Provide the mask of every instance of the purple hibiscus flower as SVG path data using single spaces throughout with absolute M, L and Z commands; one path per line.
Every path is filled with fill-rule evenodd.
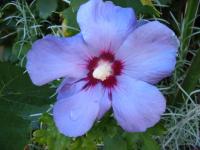
M 129 132 L 143 132 L 148 128 L 153 126 L 158 122 L 166 107 L 166 100 L 156 87 L 152 85 L 171 74 L 175 66 L 176 60 L 176 53 L 179 46 L 179 42 L 173 31 L 166 26 L 157 21 L 147 22 L 141 21 L 137 21 L 133 10 L 129 8 L 123 8 L 116 6 L 110 1 L 104 2 L 101 0 L 91 0 L 81 6 L 77 15 L 77 20 L 80 26 L 81 32 L 73 37 L 63 38 L 49 35 L 35 42 L 32 47 L 27 56 L 27 70 L 34 84 L 38 85 L 42 85 L 59 78 L 66 77 L 57 90 L 58 95 L 53 110 L 53 115 L 56 125 L 60 132 L 67 136 L 74 137 L 80 136 L 86 133 L 92 126 L 95 121 L 99 119 L 112 107 L 115 118 L 120 126 L 125 130 Z

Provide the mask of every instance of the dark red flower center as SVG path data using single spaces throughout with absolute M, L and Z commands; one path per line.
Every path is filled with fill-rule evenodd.
M 99 83 L 101 83 L 105 88 L 109 88 L 110 89 L 116 86 L 117 84 L 117 80 L 116 76 L 122 75 L 121 74 L 124 66 L 122 61 L 120 60 L 116 60 L 114 55 L 112 52 L 108 51 L 104 51 L 97 57 L 93 57 L 87 60 L 87 68 L 88 72 L 87 76 L 84 80 L 88 81 L 84 88 L 86 88 L 94 86 Z

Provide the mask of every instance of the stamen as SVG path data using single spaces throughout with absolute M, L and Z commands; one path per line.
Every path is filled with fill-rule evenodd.
M 124 67 L 124 63 L 120 60 L 116 59 L 115 58 L 114 54 L 110 51 L 102 51 L 102 53 L 100 55 L 89 59 L 88 62 L 87 66 L 86 66 L 88 70 L 87 77 L 83 79 L 87 82 L 83 89 L 87 89 L 94 86 L 99 83 L 101 83 L 105 88 L 110 89 L 115 88 L 113 87 L 117 86 L 117 76 L 121 75 Z
M 112 65 L 111 63 L 107 61 L 102 60 L 100 61 L 99 61 L 98 65 L 94 70 L 92 76 L 93 74 L 93 77 L 102 81 L 106 80 L 108 76 L 109 77 L 111 74 L 112 76 Z

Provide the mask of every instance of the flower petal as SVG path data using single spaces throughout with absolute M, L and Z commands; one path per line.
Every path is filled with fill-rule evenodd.
M 130 77 L 126 76 L 122 76 L 118 78 L 118 85 L 116 89 L 113 93 L 113 97 L 112 104 L 114 112 L 114 116 L 117 120 L 124 130 L 131 132 L 142 132 L 146 130 L 146 129 L 155 125 L 160 119 L 161 114 L 165 111 L 166 104 L 165 99 L 163 96 L 156 87 L 142 81 L 136 80 Z
M 102 92 L 99 86 L 97 86 L 86 91 L 84 90 L 70 97 L 57 101 L 55 105 L 53 110 L 54 120 L 59 131 L 65 135 L 71 137 L 75 137 L 80 136 L 86 133 L 92 126 L 97 117 L 99 110 L 99 102 L 102 96 Z
M 141 20 L 137 20 L 137 22 L 135 26 L 135 29 L 145 24 L 149 23 L 149 21 L 144 19 L 139 19 Z
M 57 100 L 61 100 L 74 95 L 75 94 L 76 94 L 82 90 L 86 83 L 87 82 L 81 81 L 77 81 L 77 79 L 73 78 L 65 78 L 64 80 L 58 88 L 57 91 L 58 97 L 57 95 Z M 100 120 L 106 112 L 110 109 L 111 105 L 111 100 L 107 97 L 109 97 L 108 95 L 108 91 L 105 90 L 104 93 L 102 90 L 102 95 L 100 100 L 99 103 L 100 106 L 98 116 L 97 114 L 97 119 Z
M 86 83 L 82 81 L 78 81 L 80 80 L 75 78 L 70 77 L 66 77 L 62 82 L 59 87 L 58 86 L 56 93 L 57 91 L 58 96 L 57 94 L 57 100 L 61 100 L 61 99 L 69 97 L 81 91 L 84 86 Z
M 154 21 L 145 24 L 135 29 L 129 36 L 117 53 L 116 57 L 125 61 L 125 69 L 124 73 L 134 78 L 150 83 L 156 83 L 162 79 L 170 75 L 175 68 L 176 58 L 176 53 L 179 46 L 179 42 L 173 31 L 166 26 L 156 21 Z
M 91 53 L 84 43 L 82 37 L 79 33 L 78 35 L 68 38 L 62 38 L 54 36 L 47 36 L 37 41 L 33 44 L 32 49 L 28 52 L 27 57 L 27 63 L 26 67 L 29 74 L 34 84 L 38 85 L 42 85 L 60 77 L 67 76 L 78 77 L 76 78 L 82 77 L 85 73 L 84 58 L 87 56 L 92 55 Z
M 116 6 L 111 2 L 110 1 L 104 2 L 101 0 L 91 0 L 81 6 L 78 12 L 77 16 L 77 20 L 80 26 L 83 37 L 87 43 L 95 49 L 98 50 L 116 50 L 122 43 L 128 35 L 133 29 L 136 22 L 136 18 L 134 13 L 132 9 L 130 8 L 122 8 L 118 6 Z
M 99 104 L 100 104 L 99 112 L 97 118 L 99 121 L 103 116 L 111 107 L 111 99 L 109 99 L 109 95 L 108 91 L 105 91 L 102 98 L 101 99 Z

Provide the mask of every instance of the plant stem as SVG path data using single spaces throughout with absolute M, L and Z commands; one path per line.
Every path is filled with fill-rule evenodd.
M 198 49 L 196 55 L 193 59 L 193 61 L 190 67 L 189 68 L 185 78 L 182 84 L 182 88 L 184 89 L 186 93 L 190 94 L 194 89 L 195 88 L 197 83 L 200 78 L 200 72 L 199 68 L 200 62 L 200 49 Z M 175 99 L 175 103 L 182 102 L 183 102 L 182 92 L 180 89 L 177 94 Z
M 191 40 L 190 36 L 192 33 L 192 28 L 194 24 L 197 14 L 200 0 L 188 0 L 186 5 L 185 16 L 183 22 L 182 30 L 181 35 L 181 45 L 180 49 L 181 49 L 180 55 L 182 60 L 184 60 L 186 56 L 188 48 L 190 43 L 190 38 Z

